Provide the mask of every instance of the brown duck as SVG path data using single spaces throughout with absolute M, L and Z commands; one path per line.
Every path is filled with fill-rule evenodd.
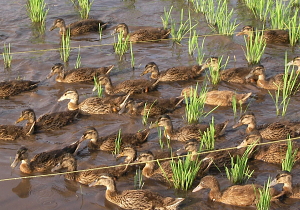
M 289 66 L 293 65 L 298 67 L 297 71 L 295 72 L 299 74 L 300 72 L 300 56 L 297 56 L 293 58 L 293 60 L 288 63 L 287 62 L 287 66 Z
M 37 88 L 39 81 L 21 80 L 13 80 L 9 81 L 6 81 L 0 82 L 0 97 L 3 98 L 7 98 L 10 96 L 16 95 L 22 93 L 22 92 L 31 90 Z

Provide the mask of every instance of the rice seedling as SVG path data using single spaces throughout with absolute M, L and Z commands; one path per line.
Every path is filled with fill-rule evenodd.
M 173 182 L 175 189 L 177 189 L 188 190 L 191 186 L 196 177 L 199 170 L 200 169 L 201 161 L 192 161 L 191 158 L 191 154 L 189 154 L 186 158 L 182 159 L 175 159 L 177 160 L 172 159 L 170 163 L 173 174 L 172 176 Z
M 207 6 L 207 1 L 199 0 L 189 0 L 189 3 L 190 1 L 193 5 L 193 8 L 195 12 L 199 13 L 200 12 L 205 13 Z
M 65 62 L 67 62 L 69 59 L 71 49 L 70 46 L 70 32 L 69 29 L 65 35 L 61 37 L 61 45 L 60 52 L 61 60 Z
M 203 62 L 205 54 L 203 51 L 204 47 L 205 37 L 202 41 L 202 44 L 201 45 L 197 45 L 197 55 L 196 60 L 199 66 L 200 65 L 203 63 Z
M 99 41 L 103 40 L 102 39 L 103 30 L 100 23 L 99 24 Z
M 235 119 L 237 116 L 237 102 L 235 94 L 232 98 L 232 108 L 234 116 Z
M 133 69 L 134 71 L 135 61 L 134 55 L 133 51 L 132 42 L 130 42 L 130 47 L 131 61 L 131 66 Z
M 129 44 L 128 41 L 129 37 L 127 37 L 124 41 L 123 38 L 123 32 L 121 32 L 117 34 L 117 42 L 115 36 L 114 38 L 114 49 L 116 54 L 120 56 L 120 60 L 122 59 L 123 55 L 127 52 L 129 48 Z
M 44 24 L 46 19 L 47 14 L 49 10 L 50 9 L 46 9 L 46 3 L 43 1 L 45 0 L 28 0 L 26 6 L 29 17 L 30 18 L 32 22 L 39 22 Z
M 188 49 L 189 55 L 191 55 L 192 56 L 197 48 L 198 48 L 198 37 L 196 29 L 195 31 L 194 29 L 192 33 L 190 33 L 190 35 L 188 43 Z
M 228 56 L 226 61 L 222 66 L 223 56 L 222 56 L 218 59 L 218 63 L 219 69 L 214 68 L 213 66 L 209 66 L 209 76 L 208 78 L 211 84 L 216 85 L 219 83 L 220 79 L 220 71 L 223 69 L 225 69 L 229 60 L 229 58 Z M 210 59 L 212 59 L 211 57 Z
M 158 126 L 157 129 L 159 142 L 160 148 L 163 149 L 164 147 L 164 142 L 162 140 L 162 136 L 163 132 L 162 134 L 162 128 Z
M 294 15 L 292 17 L 288 18 L 288 22 L 289 34 L 290 44 L 291 46 L 295 46 L 298 42 L 300 38 L 300 22 L 299 13 L 299 9 L 297 8 Z
M 263 188 L 259 189 L 258 188 L 259 194 L 258 203 L 257 201 L 256 206 L 257 210 L 268 210 L 270 209 L 271 201 L 271 197 L 272 199 L 270 192 L 270 185 L 271 181 L 269 177 L 267 181 L 264 185 Z
M 12 58 L 11 51 L 11 46 L 9 42 L 8 47 L 4 42 L 2 57 L 3 55 L 4 64 L 4 68 L 7 69 L 11 67 Z
M 259 63 L 261 58 L 264 53 L 265 48 L 266 46 L 266 42 L 263 37 L 261 31 L 260 33 L 257 29 L 255 32 L 255 37 L 254 35 L 250 35 L 248 38 L 244 37 L 246 47 L 246 51 L 243 49 L 246 59 L 248 62 L 248 64 L 255 64 Z
M 263 1 L 259 0 L 246 0 L 244 1 L 247 7 L 252 11 L 255 16 L 255 17 L 264 22 L 268 19 L 270 11 L 274 8 L 272 8 L 273 4 L 273 0 L 267 0 Z
M 254 147 L 254 144 L 248 146 L 246 150 L 242 156 L 240 157 L 239 155 L 235 157 L 231 157 L 231 168 L 225 167 L 226 175 L 229 180 L 234 184 L 242 184 L 246 182 L 252 175 L 254 171 L 250 171 L 248 164 L 248 157 L 249 155 L 252 151 Z
M 74 64 L 75 69 L 79 68 L 81 65 L 81 59 L 80 50 L 80 46 L 79 44 L 78 51 L 78 52 L 75 65 Z
M 205 150 L 214 150 L 215 148 L 215 133 L 214 122 L 214 118 L 212 115 L 212 119 L 208 129 L 206 130 L 208 131 L 204 131 L 201 137 L 201 144 L 200 151 Z
M 285 5 L 282 0 L 276 0 L 275 3 L 275 4 L 272 10 L 270 10 L 270 22 L 271 28 L 276 29 L 282 29 L 286 28 L 286 20 L 289 20 L 291 8 Z
M 142 171 L 139 166 L 137 170 L 136 168 L 136 172 L 134 176 L 134 188 L 137 189 L 142 189 L 144 185 Z
M 90 10 L 92 5 L 94 1 L 95 0 L 92 0 L 90 3 L 90 0 L 78 0 L 79 9 L 80 17 L 83 19 L 88 19 Z
M 122 141 L 121 133 L 121 129 L 120 128 L 117 136 L 115 140 L 115 148 L 113 152 L 114 156 L 115 155 L 119 154 Z
M 162 17 L 161 18 L 164 29 L 168 29 L 170 20 L 171 20 L 171 12 L 173 8 L 173 5 L 172 5 L 169 10 L 170 11 L 166 11 L 166 8 L 164 8 L 164 16 Z
M 288 138 L 289 140 L 287 142 L 287 149 L 285 159 L 283 159 L 282 163 L 281 167 L 282 165 L 282 171 L 287 171 L 291 172 L 292 169 L 296 161 L 295 161 L 298 150 L 298 148 L 294 150 L 293 149 L 292 141 L 290 139 L 290 135 Z
M 98 80 L 96 76 L 94 76 L 94 87 L 98 88 L 97 89 L 97 95 L 99 98 L 103 97 L 103 89 L 101 85 L 101 82 L 98 83 Z

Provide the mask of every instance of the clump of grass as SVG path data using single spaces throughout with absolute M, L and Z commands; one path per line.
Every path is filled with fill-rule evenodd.
M 116 155 L 120 153 L 120 151 L 122 140 L 121 134 L 121 130 L 120 128 L 117 136 L 115 140 L 115 148 L 113 152 L 114 155 Z
M 214 118 L 212 115 L 212 119 L 209 127 L 206 132 L 205 130 L 202 135 L 201 140 L 200 150 L 214 150 L 215 148 L 215 133 L 214 122 Z
M 114 46 L 115 53 L 120 56 L 120 60 L 121 60 L 124 54 L 128 51 L 129 47 L 129 42 L 128 44 L 129 36 L 124 40 L 123 39 L 123 33 L 121 30 L 121 32 L 117 34 L 117 42 L 115 37 L 114 36 L 115 41 Z
M 79 9 L 80 17 L 83 19 L 88 19 L 90 10 L 92 5 L 94 1 L 95 0 L 92 0 L 90 3 L 90 0 L 78 0 Z
M 295 161 L 298 150 L 298 148 L 294 150 L 293 151 L 293 147 L 292 143 L 290 139 L 290 137 L 288 137 L 289 140 L 287 142 L 287 149 L 285 159 L 283 159 L 282 163 L 281 167 L 282 165 L 282 171 L 287 171 L 291 172 L 292 169 L 296 161 Z
M 203 62 L 205 54 L 203 51 L 204 47 L 205 37 L 202 41 L 202 44 L 201 45 L 197 45 L 197 55 L 196 60 L 199 66 L 200 65 L 203 63 Z M 198 44 L 198 41 L 197 42 Z
M 268 178 L 267 183 L 265 183 L 262 189 L 258 189 L 259 193 L 259 198 L 257 204 L 256 202 L 256 206 L 257 210 L 268 210 L 270 209 L 271 201 L 271 197 L 272 199 L 270 192 L 270 185 L 271 181 L 270 178 Z
M 61 46 L 60 50 L 61 60 L 65 62 L 67 62 L 69 59 L 71 49 L 70 46 L 70 32 L 69 29 L 65 35 L 61 37 Z
M 142 172 L 139 166 L 137 170 L 136 168 L 136 172 L 134 178 L 134 188 L 137 189 L 142 189 L 144 185 Z
M 80 50 L 80 46 L 79 44 L 78 51 L 78 52 L 75 65 L 74 64 L 75 69 L 80 68 L 81 64 L 81 59 Z
M 223 57 L 222 55 L 219 59 L 218 57 L 218 65 L 216 65 L 220 68 L 216 68 L 216 66 L 212 65 L 209 66 L 209 77 L 208 77 L 211 83 L 211 84 L 216 85 L 220 82 L 220 73 L 221 69 L 225 69 L 227 65 L 229 58 L 228 56 L 226 61 L 222 66 Z M 212 59 L 211 57 L 210 59 Z M 212 62 L 211 60 L 210 62 Z
M 103 89 L 101 85 L 101 82 L 98 83 L 98 80 L 96 76 L 94 76 L 94 87 L 96 87 L 97 91 L 97 95 L 99 98 L 103 97 Z
M 251 153 L 254 146 L 254 144 L 253 144 L 249 146 L 248 146 L 246 150 L 242 156 L 240 157 L 239 155 L 235 157 L 237 158 L 231 157 L 231 168 L 225 167 L 227 178 L 234 184 L 244 184 L 252 175 L 254 171 L 250 171 L 248 164 L 248 157 L 250 153 Z
M 170 11 L 166 11 L 166 8 L 164 8 L 164 15 L 162 18 L 161 16 L 162 22 L 164 29 L 167 29 L 169 27 L 169 23 L 171 19 L 171 12 L 173 8 L 173 6 L 171 6 L 169 10 Z
M 50 9 L 46 9 L 46 3 L 43 1 L 45 0 L 28 0 L 26 6 L 29 17 L 30 18 L 32 22 L 37 23 L 37 22 L 42 23 L 44 24 L 46 19 L 47 14 L 49 10 Z
M 207 1 L 197 0 L 189 0 L 189 2 L 193 3 L 193 7 L 192 7 L 196 13 L 197 12 L 205 13 L 207 9 Z
M 192 33 L 190 33 L 190 35 L 188 43 L 188 49 L 189 55 L 191 55 L 192 56 L 197 48 L 198 48 L 198 37 L 196 29 L 195 31 L 194 29 Z
M 172 159 L 170 163 L 173 174 L 172 178 L 175 189 L 177 189 L 188 190 L 191 186 L 196 177 L 199 170 L 200 169 L 201 161 L 192 161 L 191 159 L 191 155 L 190 153 L 187 157 L 182 160 L 180 159 L 176 160 Z
M 297 44 L 300 38 L 300 19 L 298 13 L 299 15 L 299 9 L 296 9 L 295 13 L 292 17 L 288 18 L 289 37 L 290 41 L 290 45 L 293 46 Z
M 266 22 L 269 17 L 270 10 L 271 12 L 273 8 L 273 0 L 267 0 L 263 1 L 257 0 L 246 0 L 245 2 L 246 4 L 252 11 L 255 16 L 255 17 L 264 22 Z
M 4 42 L 2 57 L 3 55 L 4 64 L 4 68 L 7 69 L 11 67 L 12 58 L 11 51 L 11 46 L 9 42 L 8 47 Z
M 270 10 L 270 18 L 271 28 L 276 29 L 282 29 L 286 28 L 287 22 L 286 24 L 286 20 L 289 20 L 291 8 L 283 3 L 282 0 L 276 0 L 275 3 L 275 4 L 272 10 Z

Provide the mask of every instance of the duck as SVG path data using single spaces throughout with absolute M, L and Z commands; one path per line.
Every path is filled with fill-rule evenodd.
M 86 33 L 93 32 L 99 32 L 100 27 L 103 31 L 106 28 L 108 23 L 106 23 L 100 20 L 92 19 L 88 19 L 77 21 L 66 26 L 64 19 L 60 18 L 56 18 L 58 19 L 54 20 L 53 24 L 49 30 L 51 31 L 55 29 L 55 28 L 59 28 L 59 33 L 60 35 L 64 35 L 68 29 L 70 31 L 70 35 L 73 36 L 81 35 Z
M 289 44 L 290 42 L 289 36 L 289 32 L 285 30 L 264 30 L 263 33 L 263 37 L 266 42 L 266 43 L 279 44 Z M 242 32 L 237 33 L 236 36 L 245 35 L 247 35 L 250 40 L 250 37 L 254 38 L 255 34 L 255 30 L 254 27 L 247 25 L 249 26 L 244 26 L 241 31 Z
M 72 180 L 80 183 L 86 185 L 88 185 L 95 181 L 102 173 L 108 173 L 114 176 L 115 177 L 119 177 L 123 175 L 127 172 L 128 166 L 129 163 L 133 162 L 136 158 L 136 152 L 134 149 L 126 147 L 127 148 L 123 148 L 122 152 L 117 156 L 118 158 L 126 156 L 126 157 L 123 164 L 127 164 L 122 166 L 122 165 L 116 167 L 112 167 L 106 168 L 109 166 L 105 165 L 94 166 L 82 171 L 74 173 L 67 173 L 64 175 L 66 180 Z M 51 169 L 52 172 L 60 171 L 62 169 L 66 168 L 68 172 L 77 171 L 77 160 L 73 158 L 73 154 L 66 154 L 56 166 Z
M 130 144 L 131 145 L 140 145 L 146 141 L 150 132 L 149 128 L 142 131 L 135 133 L 122 133 L 118 132 L 107 136 L 99 137 L 98 131 L 93 127 L 90 126 L 86 128 L 86 129 L 83 133 L 82 137 L 80 138 L 83 140 L 90 140 L 88 144 L 88 148 L 91 150 L 113 151 L 115 150 L 115 141 L 119 135 L 119 133 L 120 133 L 121 141 L 121 146 L 124 145 Z
M 164 135 L 167 139 L 171 140 L 175 140 L 184 142 L 189 140 L 192 139 L 196 139 L 200 140 L 202 134 L 200 133 L 208 130 L 209 126 L 208 124 L 196 124 L 184 126 L 175 130 L 174 128 L 173 130 L 173 125 L 169 115 L 163 115 L 158 119 L 157 123 L 150 127 L 152 128 L 157 125 L 157 126 L 164 127 Z M 229 121 L 228 120 L 224 122 L 219 124 L 215 124 L 215 137 L 220 136 L 224 134 L 225 130 L 226 127 Z
M 142 76 L 146 74 L 151 73 L 151 74 L 150 78 L 155 80 L 159 79 L 161 83 L 162 82 L 168 82 L 181 81 L 185 81 L 197 78 L 201 73 L 203 70 L 200 65 L 188 66 L 183 66 L 173 67 L 166 70 L 160 72 L 158 67 L 156 63 L 154 62 L 149 62 L 145 67 L 144 71 L 142 72 L 140 76 Z
M 154 82 L 144 79 L 127 80 L 117 84 L 116 86 L 113 85 L 109 76 L 107 75 L 102 75 L 97 78 L 97 84 L 100 84 L 104 86 L 105 93 L 108 95 L 125 94 L 142 93 L 156 90 L 159 80 L 157 80 Z M 96 89 L 96 85 L 93 90 L 94 92 Z
M 211 68 L 214 72 L 215 71 L 220 71 L 220 73 L 220 79 L 223 81 L 230 83 L 236 83 L 241 84 L 252 83 L 252 82 L 257 80 L 258 79 L 254 77 L 250 79 L 246 79 L 246 76 L 249 74 L 252 69 L 251 67 L 238 67 L 226 69 L 221 71 L 220 70 L 220 66 L 219 59 L 218 57 L 211 57 L 209 60 L 202 65 L 202 71 L 207 68 Z
M 247 112 L 241 116 L 238 122 L 232 128 L 236 128 L 243 125 L 247 125 L 246 132 L 248 134 L 249 134 L 256 129 L 258 130 L 263 139 L 270 140 L 278 140 L 285 139 L 289 136 L 292 138 L 299 136 L 300 134 L 299 126 L 300 126 L 299 122 L 275 122 L 258 126 L 256 124 L 256 118 L 253 112 Z
M 209 195 L 209 199 L 213 201 L 231 205 L 238 206 L 248 206 L 255 205 L 258 201 L 259 200 L 258 189 L 262 189 L 262 186 L 257 184 L 235 185 L 229 187 L 221 191 L 219 182 L 215 177 L 211 175 L 207 175 L 200 180 L 200 182 L 197 187 L 192 190 L 192 192 L 196 192 L 201 190 L 202 189 L 210 189 Z M 272 196 L 277 194 L 276 190 L 272 188 L 271 187 L 270 192 Z
M 293 58 L 293 60 L 288 63 L 287 62 L 287 66 L 291 66 L 292 65 L 299 67 L 298 68 L 296 72 L 296 74 L 299 74 L 300 72 L 300 56 L 297 56 Z
M 58 112 L 46 114 L 43 115 L 36 120 L 36 116 L 34 110 L 32 109 L 26 109 L 22 111 L 22 112 L 16 123 L 26 120 L 28 121 L 28 125 L 32 125 L 33 133 L 40 131 L 50 131 L 59 129 L 64 126 L 68 125 L 76 119 L 78 115 L 78 111 L 77 110 L 71 111 Z
M 105 198 L 110 202 L 124 209 L 146 210 L 161 209 L 176 210 L 179 205 L 185 198 L 178 198 L 166 197 L 162 196 L 158 193 L 147 190 L 125 190 L 121 192 L 117 190 L 115 180 L 113 176 L 109 174 L 102 174 L 96 181 L 89 185 L 89 187 L 100 185 L 106 186 Z
M 87 82 L 93 82 L 95 77 L 97 77 L 97 75 L 106 74 L 107 74 L 113 69 L 114 65 L 109 66 L 105 67 L 95 68 L 89 67 L 85 67 L 74 69 L 73 69 L 66 71 L 64 69 L 64 65 L 61 63 L 57 63 L 52 67 L 51 71 L 47 77 L 47 80 L 56 74 L 57 74 L 57 76 L 55 80 L 58 82 L 68 83 Z
M 126 95 L 126 96 L 102 98 L 98 97 L 91 97 L 86 99 L 80 103 L 78 103 L 79 99 L 79 95 L 77 91 L 74 89 L 68 89 L 57 101 L 70 100 L 68 104 L 68 110 L 79 110 L 80 113 L 85 115 L 98 114 L 105 114 L 118 112 L 121 109 L 126 105 L 126 100 L 129 98 L 130 94 Z
M 11 96 L 17 95 L 23 92 L 35 89 L 36 88 L 37 88 L 39 81 L 23 80 L 13 80 L 9 81 L 6 81 L 0 82 L 0 97 L 3 98 L 8 98 Z
M 31 123 L 27 123 L 23 126 L 9 125 L 0 125 L 0 140 L 9 141 L 19 140 L 24 140 L 30 138 L 30 136 L 32 136 L 34 132 L 33 126 L 35 125 Z
M 129 30 L 127 24 L 123 23 L 121 23 L 117 25 L 114 31 L 114 33 L 122 33 L 123 35 L 123 40 L 126 41 L 134 42 L 151 41 L 158 41 L 162 39 L 166 39 L 168 38 L 171 31 L 170 29 L 156 28 L 140 29 L 134 32 L 129 33 Z
M 17 152 L 14 160 L 10 167 L 14 168 L 17 166 L 19 162 L 21 162 L 20 169 L 20 171 L 26 174 L 31 174 L 37 172 L 44 172 L 49 171 L 59 163 L 60 163 L 62 159 L 66 156 L 70 156 L 71 153 L 74 162 L 76 158 L 72 155 L 76 154 L 77 150 L 79 146 L 82 141 L 81 140 L 77 140 L 77 141 L 61 149 L 58 149 L 44 152 L 37 154 L 29 161 L 28 155 L 28 148 L 24 146 L 20 147 Z
M 236 103 L 239 104 L 244 104 L 247 100 L 252 94 L 251 92 L 247 93 L 239 94 L 233 91 L 227 90 L 214 90 L 206 92 L 205 97 L 205 104 L 209 105 L 218 106 L 232 106 L 233 101 L 236 100 Z M 181 97 L 183 98 L 187 97 L 191 97 L 192 93 L 197 90 L 196 89 L 192 87 L 185 87 L 181 92 Z
M 171 166 L 171 160 L 160 162 L 160 165 L 158 165 L 152 152 L 151 151 L 147 151 L 140 154 L 136 160 L 137 163 L 145 163 L 145 165 L 143 169 L 142 170 L 142 175 L 149 179 L 151 179 L 166 183 L 170 183 L 173 182 L 173 172 Z

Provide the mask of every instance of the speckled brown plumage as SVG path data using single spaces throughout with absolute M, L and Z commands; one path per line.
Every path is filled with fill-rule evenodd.
M 22 92 L 31 90 L 35 88 L 37 88 L 39 81 L 21 80 L 12 80 L 10 81 L 6 81 L 0 82 L 0 97 L 3 98 L 7 98 L 10 96 L 16 95 L 22 93 Z
M 25 127 L 13 125 L 0 125 L 0 140 L 13 141 L 11 140 L 24 139 L 22 140 L 29 138 L 30 135 L 33 134 L 33 128 L 32 130 L 33 124 L 29 125 L 30 124 L 27 124 L 23 126 Z
M 105 29 L 107 25 L 107 23 L 102 22 L 104 21 L 93 19 L 88 19 L 82 20 L 72 23 L 67 26 L 66 27 L 65 21 L 61 18 L 59 18 L 54 21 L 52 26 L 50 29 L 50 31 L 54 30 L 55 28 L 59 28 L 59 34 L 61 35 L 65 34 L 67 30 L 70 30 L 70 35 L 73 36 L 80 35 L 91 32 L 99 32 L 99 27 L 102 27 L 100 28 Z
M 110 72 L 114 66 L 102 67 L 98 68 L 86 67 L 82 67 L 77 69 L 73 69 L 66 71 L 64 69 L 64 65 L 60 63 L 56 63 L 52 68 L 51 71 L 47 77 L 47 80 L 56 74 L 57 74 L 57 76 L 55 80 L 58 82 L 70 83 L 85 82 L 93 82 L 95 77 L 102 74 L 106 74 Z
M 88 127 L 84 133 L 83 134 L 81 138 L 85 140 L 90 139 L 89 143 L 88 144 L 88 148 L 92 150 L 115 151 L 115 141 L 119 133 L 112 134 L 107 136 L 99 137 L 97 130 L 93 127 Z M 121 131 L 121 146 L 124 145 L 130 144 L 131 145 L 139 145 L 145 142 L 146 141 L 149 134 L 149 129 L 146 129 L 146 130 L 135 133 L 122 133 Z
M 287 62 L 287 66 L 289 66 L 293 65 L 298 67 L 297 71 L 295 72 L 299 74 L 300 72 L 300 56 L 297 56 L 293 58 L 293 60 L 288 63 Z
M 173 67 L 166 70 L 160 72 L 156 63 L 152 62 L 149 62 L 145 67 L 145 68 L 141 75 L 142 76 L 148 73 L 152 73 L 151 74 L 150 78 L 156 80 L 158 79 L 163 82 L 165 81 L 166 82 L 171 81 L 169 82 L 176 81 L 184 81 L 194 79 L 198 77 L 201 73 L 203 70 L 200 65 L 188 66 L 183 66 Z
M 149 41 L 158 41 L 161 39 L 165 39 L 169 37 L 170 31 L 169 29 L 157 28 L 141 29 L 134 32 L 129 33 L 129 31 L 128 26 L 124 23 L 120 23 L 122 24 L 118 24 L 115 29 L 115 33 L 119 33 L 122 32 L 123 34 L 123 39 L 126 40 L 128 36 L 128 41 L 134 42 Z

